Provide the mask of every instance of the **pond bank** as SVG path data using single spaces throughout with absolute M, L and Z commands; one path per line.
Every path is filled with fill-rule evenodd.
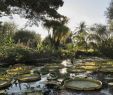
M 0 67 L 7 67 L 11 65 L 18 64 L 19 63 L 20 64 L 31 65 L 40 66 L 44 66 L 45 64 L 52 63 L 50 64 L 55 63 L 60 63 L 64 60 L 66 60 L 64 58 L 62 59 L 63 58 L 59 59 L 55 57 L 49 57 L 51 58 L 46 58 L 34 59 L 30 61 L 26 62 L 15 62 L 13 63 L 14 62 L 10 63 L 6 62 L 8 63 L 4 62 L 0 62 Z M 70 58 L 68 59 L 67 57 L 66 61 L 69 60 L 72 62 L 74 63 L 72 64 L 82 63 L 87 62 L 100 61 L 113 60 L 108 58 L 104 57 L 106 58 L 96 57 L 83 57 L 81 58 Z

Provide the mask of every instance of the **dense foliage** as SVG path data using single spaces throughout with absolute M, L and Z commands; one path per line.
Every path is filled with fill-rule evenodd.
M 14 14 L 18 14 L 22 17 L 24 17 L 30 20 L 30 22 L 34 23 L 32 24 L 37 24 L 40 20 L 45 22 L 47 20 L 54 19 L 58 20 L 62 18 L 63 18 L 65 17 L 57 12 L 57 11 L 59 7 L 63 6 L 63 1 L 61 0 L 0 0 L 0 12 L 1 16 L 4 15 Z
M 21 43 L 25 45 L 26 46 L 33 48 L 36 48 L 38 44 L 42 43 L 41 42 L 41 38 L 39 34 L 37 34 L 34 32 L 22 30 L 21 30 L 17 32 L 16 32 L 13 37 L 15 43 L 18 44 L 16 43 Z
M 113 1 L 111 0 L 110 6 L 107 8 L 107 10 L 106 14 L 108 19 L 113 20 Z
M 82 56 L 106 56 L 112 58 L 113 58 L 113 36 L 112 32 L 113 28 L 113 4 L 112 0 L 111 3 L 106 13 L 109 20 L 108 21 L 108 25 L 96 24 L 95 24 L 91 26 L 87 26 L 85 22 L 81 22 L 75 29 L 74 31 L 71 31 L 67 25 L 68 21 L 67 17 L 66 17 L 62 15 L 57 12 L 58 8 L 62 6 L 64 1 L 60 0 L 9 0 L 1 0 L 0 3 L 0 10 L 1 16 L 5 15 L 14 14 L 18 14 L 28 19 L 33 23 L 31 24 L 37 24 L 38 21 L 42 21 L 43 27 L 47 29 L 48 31 L 48 36 L 43 39 L 42 41 L 40 34 L 38 34 L 32 31 L 19 29 L 18 28 L 14 23 L 7 22 L 3 23 L 0 23 L 0 61 L 11 63 L 24 62 L 22 63 L 32 62 L 36 62 L 40 60 L 44 61 L 44 59 L 48 59 L 49 61 L 52 59 L 70 58 L 74 58 Z

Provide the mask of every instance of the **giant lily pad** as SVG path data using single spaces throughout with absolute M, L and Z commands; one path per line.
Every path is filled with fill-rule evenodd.
M 49 64 L 45 66 L 46 68 L 51 69 L 58 69 L 63 68 L 63 65 L 59 64 Z
M 25 75 L 21 75 L 18 79 L 20 82 L 32 82 L 40 80 L 41 78 L 40 74 L 23 74 Z
M 45 84 L 48 85 L 54 85 L 58 86 L 62 83 L 54 80 L 49 80 L 51 81 L 46 81 Z
M 66 70 L 70 73 L 81 73 L 86 71 L 86 70 L 79 68 L 69 68 Z
M 81 66 L 81 68 L 85 69 L 87 71 L 94 71 L 98 70 L 98 67 L 96 66 Z
M 108 85 L 113 87 L 113 82 L 109 82 Z
M 90 66 L 96 66 L 97 65 L 96 62 L 87 62 L 83 65 Z
M 76 78 L 74 79 L 66 80 L 64 83 L 64 87 L 68 89 L 77 90 L 96 90 L 101 88 L 102 86 L 102 82 L 98 80 L 91 79 L 83 78 Z
M 5 89 L 5 88 L 10 86 L 11 84 L 11 80 L 0 80 L 0 89 Z
M 83 64 L 80 64 L 75 66 L 75 69 L 82 69 L 86 71 L 97 71 L 99 67 L 99 66 L 92 63 L 90 64 L 91 63 L 87 63 Z
M 109 72 L 113 72 L 113 67 L 107 67 L 103 68 L 99 68 L 101 69 L 98 71 L 109 73 Z
M 16 64 L 18 65 L 15 65 L 7 70 L 7 72 L 6 70 L 7 74 L 13 76 L 27 73 L 30 73 L 31 67 L 25 66 L 20 64 Z

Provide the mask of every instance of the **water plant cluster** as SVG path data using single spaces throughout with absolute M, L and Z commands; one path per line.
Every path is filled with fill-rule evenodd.
M 0 89 L 6 88 L 7 87 L 11 85 L 11 84 L 17 82 L 15 81 L 22 82 L 26 82 L 27 81 L 28 82 L 40 80 L 41 77 L 39 73 L 34 73 L 36 74 L 32 73 L 31 74 L 32 67 L 31 66 L 27 66 L 19 64 L 17 64 L 12 67 L 10 67 L 4 72 L 0 75 L 0 83 L 1 81 L 0 87 L 1 85 Z
M 112 79 L 113 79 L 111 74 L 113 70 L 112 69 L 113 64 L 112 60 L 108 60 L 110 61 L 102 61 L 88 62 L 76 64 L 71 64 L 67 63 L 67 65 L 52 63 L 54 64 L 48 64 L 44 66 L 41 67 L 31 66 L 28 65 L 28 66 L 20 64 L 15 65 L 13 66 L 9 66 L 11 67 L 5 70 L 0 76 L 0 89 L 6 89 L 12 85 L 16 83 L 18 84 L 21 83 L 30 83 L 42 81 L 44 76 L 45 76 L 46 80 L 44 78 L 44 81 L 42 83 L 47 87 L 56 89 L 60 91 L 63 90 L 79 90 L 85 91 L 86 90 L 98 90 L 102 88 L 105 84 L 111 86 L 112 84 Z M 39 89 L 41 90 L 35 90 L 43 93 L 42 95 L 47 92 L 41 88 Z M 31 90 L 30 90 L 31 92 L 33 91 Z M 106 68 L 106 72 L 105 70 Z M 95 76 L 97 77 L 94 77 Z

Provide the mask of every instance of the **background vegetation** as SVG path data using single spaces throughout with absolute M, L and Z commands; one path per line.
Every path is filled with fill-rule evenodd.
M 40 34 L 38 34 L 32 31 L 20 29 L 13 23 L 10 22 L 0 23 L 0 60 L 1 62 L 14 63 L 21 62 L 25 63 L 32 62 L 36 61 L 40 59 L 47 59 L 47 57 L 50 61 L 50 58 L 54 59 L 71 58 L 75 58 L 83 56 L 100 56 L 104 57 L 104 56 L 108 57 L 113 58 L 113 32 L 112 34 L 113 28 L 113 2 L 112 0 L 108 9 L 107 7 L 106 15 L 108 20 L 108 24 L 107 25 L 95 24 L 91 26 L 87 26 L 85 22 L 81 22 L 79 26 L 75 27 L 75 31 L 71 31 L 67 25 L 68 21 L 67 17 L 62 15 L 57 12 L 58 8 L 62 6 L 64 1 L 60 0 L 49 0 L 38 0 L 25 0 L 19 1 L 21 0 L 16 0 L 12 2 L 12 0 L 1 0 L 0 3 L 3 6 L 0 6 L 0 16 L 15 14 L 15 13 L 23 16 L 28 19 L 29 19 L 30 23 L 28 24 L 33 24 L 37 25 L 39 21 L 41 21 L 43 25 L 43 27 L 47 29 L 48 31 L 48 36 L 44 39 L 41 38 Z M 47 5 L 45 6 L 42 5 Z

